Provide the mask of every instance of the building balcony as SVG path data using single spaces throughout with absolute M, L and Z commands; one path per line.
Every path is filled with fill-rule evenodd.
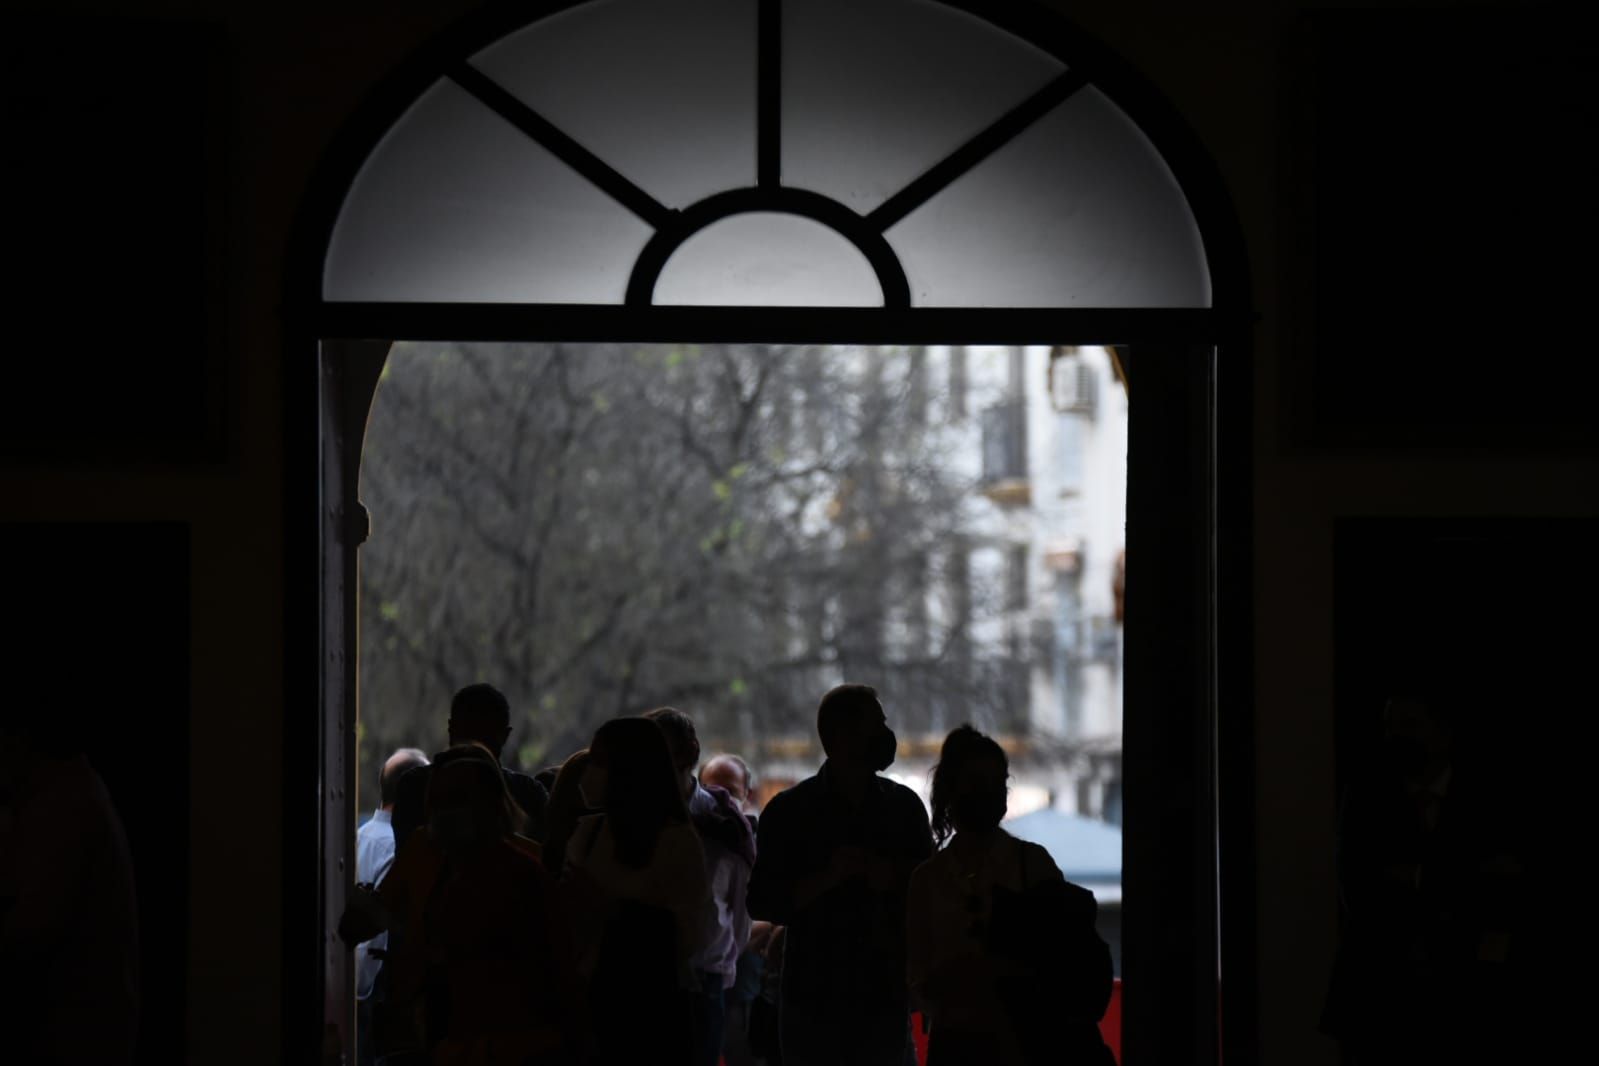
M 982 493 L 1001 506 L 1025 506 L 1031 502 L 1032 492 L 1028 472 L 1025 406 L 1020 400 L 1013 400 L 988 408 L 981 415 L 982 449 L 982 471 L 979 488 Z

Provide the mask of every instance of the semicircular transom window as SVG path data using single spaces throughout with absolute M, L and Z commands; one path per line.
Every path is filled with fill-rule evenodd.
M 961 9 L 934 0 L 588 0 L 532 23 L 465 58 L 415 100 L 365 160 L 339 212 L 325 264 L 322 296 L 330 302 L 1041 308 L 1205 308 L 1211 306 L 1211 279 L 1195 214 L 1165 159 L 1126 114 L 1067 61 Z

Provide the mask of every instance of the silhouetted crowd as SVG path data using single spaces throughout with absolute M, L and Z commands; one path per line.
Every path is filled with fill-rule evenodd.
M 927 1026 L 928 1066 L 1108 1066 L 1113 1060 L 1098 1031 L 1113 988 L 1109 949 L 1096 932 L 1094 896 L 1066 881 L 1045 849 L 1004 832 L 1009 762 L 997 741 L 963 725 L 946 737 L 931 781 L 931 817 L 916 793 L 884 776 L 898 745 L 874 689 L 842 685 L 822 697 L 816 723 L 826 760 L 814 775 L 771 797 L 756 818 L 750 767 L 733 753 L 703 759 L 692 718 L 673 707 L 605 722 L 586 748 L 532 777 L 501 766 L 510 708 L 495 688 L 473 684 L 453 698 L 444 752 L 395 751 L 381 772 L 381 809 L 358 831 L 356 881 L 338 931 L 355 953 L 359 1058 L 392 1066 L 638 1066 L 914 1066 L 912 1018 Z M 1524 929 L 1530 881 L 1525 830 L 1506 811 L 1483 753 L 1462 746 L 1449 702 L 1399 695 L 1383 710 L 1381 758 L 1354 777 L 1341 803 L 1337 862 L 1343 934 L 1321 1022 L 1351 1063 L 1523 1062 L 1521 1021 L 1533 1015 L 1537 976 Z M 141 1017 L 140 928 L 133 866 L 121 820 L 70 715 L 12 714 L 0 722 L 0 1061 L 98 1065 L 132 1062 Z
M 815 775 L 772 797 L 757 817 L 750 768 L 737 754 L 702 755 L 693 719 L 674 707 L 607 721 L 585 749 L 531 777 L 500 765 L 510 731 L 508 701 L 490 685 L 469 685 L 451 701 L 447 749 L 429 758 L 416 748 L 396 751 L 382 768 L 381 809 L 358 833 L 356 885 L 338 931 L 356 953 L 359 1056 L 362 1062 L 537 1066 L 679 1066 L 914 1066 L 913 1010 L 929 1028 L 929 1066 L 1110 1064 L 1098 1027 L 1113 986 L 1109 950 L 1094 930 L 1094 896 L 1066 881 L 1045 849 L 1003 832 L 1009 765 L 1000 744 L 965 725 L 948 735 L 932 778 L 932 818 L 916 793 L 884 776 L 898 746 L 875 690 L 853 683 L 830 690 L 820 702 L 816 725 L 826 759 Z

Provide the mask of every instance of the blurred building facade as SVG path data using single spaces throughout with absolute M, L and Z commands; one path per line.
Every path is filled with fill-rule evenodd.
M 861 673 L 836 662 L 819 665 L 807 681 L 818 693 L 839 680 L 867 680 L 879 687 L 902 744 L 893 775 L 926 797 L 928 775 L 947 730 L 966 721 L 1002 740 L 1013 761 L 1012 814 L 1048 807 L 1121 824 L 1122 623 L 1120 589 L 1124 577 L 1128 395 L 1117 354 L 1106 347 L 935 346 L 906 352 L 856 352 L 926 426 L 926 435 L 911 443 L 970 486 L 956 530 L 919 571 L 925 578 L 869 591 L 868 646 L 879 649 L 879 660 Z M 820 756 L 813 735 L 767 732 L 753 720 L 726 742 L 754 751 L 758 768 L 772 788 L 810 774 Z M 816 521 L 838 520 L 837 508 Z

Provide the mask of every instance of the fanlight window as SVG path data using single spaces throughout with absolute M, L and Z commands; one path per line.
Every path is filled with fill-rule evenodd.
M 1165 161 L 1119 106 L 1059 58 L 955 6 L 923 0 L 592 0 L 533 23 L 470 56 L 416 99 L 361 167 L 338 216 L 324 269 L 323 298 L 332 302 L 1038 308 L 1207 308 L 1212 285 L 1195 216 Z

